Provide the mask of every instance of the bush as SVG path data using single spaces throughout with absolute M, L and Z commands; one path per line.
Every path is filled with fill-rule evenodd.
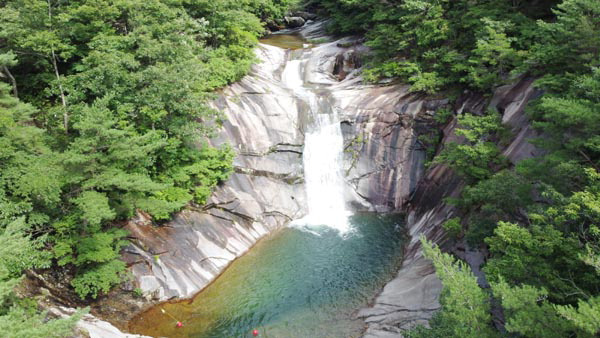
M 121 283 L 126 266 L 125 263 L 119 260 L 113 260 L 108 262 L 97 265 L 81 272 L 72 280 L 71 284 L 74 288 L 75 291 L 82 299 L 90 296 L 95 299 L 102 292 L 106 293 L 114 286 Z
M 454 238 L 458 237 L 458 236 L 462 230 L 462 226 L 460 222 L 460 218 L 451 218 L 442 224 L 442 228 L 445 230 L 449 237 Z

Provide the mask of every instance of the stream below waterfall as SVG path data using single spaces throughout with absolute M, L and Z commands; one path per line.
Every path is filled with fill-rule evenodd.
M 232 263 L 216 280 L 191 300 L 162 303 L 135 317 L 130 323 L 129 331 L 156 337 L 251 337 L 254 329 L 260 331 L 260 337 L 360 337 L 364 329 L 364 322 L 356 317 L 357 310 L 366 306 L 395 274 L 402 262 L 404 232 L 402 216 L 370 213 L 352 213 L 346 209 L 344 197 L 345 182 L 342 174 L 343 140 L 337 113 L 326 100 L 327 88 L 306 83 L 304 74 L 310 48 L 302 49 L 302 40 L 296 35 L 274 35 L 261 42 L 294 49 L 281 76 L 282 84 L 307 105 L 309 112 L 303 155 L 308 211 L 306 216 L 263 238 L 246 254 Z M 176 327 L 176 321 L 181 321 L 184 327 Z

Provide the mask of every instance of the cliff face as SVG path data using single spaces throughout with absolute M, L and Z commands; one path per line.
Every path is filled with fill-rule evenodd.
M 286 51 L 275 47 L 262 45 L 257 50 L 257 55 L 262 62 L 253 67 L 251 74 L 225 89 L 213 104 L 215 108 L 224 112 L 226 120 L 219 134 L 212 142 L 217 145 L 223 143 L 229 143 L 237 154 L 234 164 L 235 171 L 227 182 L 218 187 L 205 206 L 181 212 L 165 225 L 158 227 L 141 215 L 126 226 L 134 239 L 132 244 L 126 249 L 125 258 L 131 265 L 131 270 L 140 288 L 156 300 L 164 300 L 176 297 L 190 297 L 206 286 L 233 260 L 247 251 L 257 240 L 293 219 L 301 217 L 305 212 L 305 196 L 302 182 L 303 108 L 285 87 L 281 85 L 279 76 L 286 59 Z
M 220 133 L 212 142 L 216 145 L 228 142 L 236 152 L 235 173 L 215 191 L 206 206 L 181 212 L 165 225 L 155 227 L 145 215 L 139 215 L 126 226 L 134 239 L 123 255 L 131 267 L 137 285 L 147 296 L 157 300 L 190 297 L 211 282 L 230 262 L 244 253 L 261 237 L 307 213 L 302 163 L 304 133 L 307 123 L 307 103 L 293 94 L 280 80 L 286 62 L 294 52 L 262 44 L 256 51 L 260 61 L 245 78 L 225 89 L 213 103 L 214 107 L 224 112 L 226 120 Z M 361 79 L 355 76 L 364 47 L 350 37 L 313 48 L 302 70 L 302 80 L 316 90 L 322 111 L 336 111 L 342 116 L 346 151 L 345 168 L 348 184 L 345 199 L 359 209 L 386 211 L 398 210 L 407 200 L 423 173 L 424 152 L 418 145 L 415 130 L 418 118 L 431 104 L 407 92 L 406 86 L 363 86 Z M 315 37 L 317 26 L 306 28 L 303 33 Z
M 446 101 L 428 100 L 408 92 L 408 87 L 402 85 L 369 87 L 359 85 L 355 87 L 350 87 L 336 93 L 345 117 L 343 128 L 347 140 L 346 155 L 346 171 L 348 182 L 361 200 L 362 205 L 367 205 L 373 210 L 382 212 L 399 211 L 408 200 L 424 172 L 425 150 L 418 139 L 418 131 L 431 125 L 430 115 Z
M 190 297 L 210 283 L 230 262 L 244 253 L 260 238 L 308 212 L 303 177 L 302 156 L 307 118 L 307 103 L 294 95 L 281 81 L 282 70 L 294 52 L 261 44 L 257 51 L 259 61 L 249 75 L 222 91 L 212 105 L 225 113 L 226 120 L 219 134 L 212 142 L 216 145 L 229 143 L 236 152 L 235 171 L 231 178 L 216 189 L 206 206 L 183 211 L 167 224 L 157 227 L 141 213 L 127 225 L 133 239 L 123 254 L 135 278 L 134 285 L 142 289 L 146 296 L 155 300 Z M 368 324 L 367 337 L 396 336 L 401 330 L 427 321 L 438 308 L 441 285 L 428 261 L 423 258 L 418 239 L 421 234 L 439 244 L 444 244 L 444 235 L 440 225 L 457 211 L 442 202 L 444 197 L 459 195 L 464 183 L 445 166 L 436 166 L 424 171 L 425 150 L 418 138 L 419 134 L 433 127 L 432 118 L 440 107 L 448 107 L 448 100 L 434 100 L 408 92 L 408 87 L 401 85 L 363 85 L 356 69 L 360 67 L 360 55 L 365 51 L 357 39 L 347 38 L 313 48 L 302 70 L 303 81 L 316 88 L 322 108 L 328 111 L 336 110 L 341 116 L 345 145 L 344 169 L 347 181 L 346 200 L 357 209 L 377 211 L 407 211 L 407 226 L 411 242 L 407 245 L 403 264 L 395 279 L 388 283 L 371 308 L 363 309 L 360 314 Z M 499 88 L 490 99 L 466 94 L 452 108 L 458 114 L 466 111 L 476 113 L 492 107 L 503 113 L 503 121 L 512 127 L 515 139 L 503 152 L 513 163 L 530 156 L 537 150 L 526 140 L 534 135 L 523 112 L 524 107 L 537 93 L 533 88 L 531 79 L 523 79 L 516 84 Z M 443 143 L 456 139 L 454 119 L 443 131 Z M 302 34 L 317 38 L 321 27 L 317 24 L 303 29 Z
M 402 330 L 426 323 L 439 308 L 439 295 L 442 287 L 431 264 L 423 257 L 419 240 L 421 235 L 438 244 L 444 246 L 444 236 L 442 224 L 458 212 L 455 208 L 444 203 L 443 199 L 447 197 L 458 197 L 465 183 L 446 166 L 438 165 L 429 169 L 418 185 L 407 206 L 407 227 L 409 231 L 410 241 L 407 246 L 402 267 L 395 278 L 387 284 L 370 309 L 363 309 L 360 314 L 369 325 L 365 337 L 397 337 Z M 538 155 L 540 151 L 527 141 L 536 135 L 530 126 L 524 110 L 527 103 L 542 94 L 532 86 L 534 79 L 524 78 L 514 84 L 498 88 L 491 99 L 487 100 L 477 95 L 465 95 L 454 107 L 455 112 L 459 114 L 464 112 L 479 113 L 488 108 L 492 108 L 502 113 L 504 123 L 510 127 L 514 136 L 512 142 L 503 150 L 503 154 L 514 164 L 523 159 Z M 478 252 L 467 251 L 458 254 L 468 261 L 476 274 L 482 261 Z M 442 143 L 458 140 L 454 131 L 457 122 L 455 117 L 445 128 Z

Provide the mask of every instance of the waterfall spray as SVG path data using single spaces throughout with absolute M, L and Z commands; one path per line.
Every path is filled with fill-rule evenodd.
M 292 223 L 292 226 L 318 226 L 322 225 L 334 228 L 341 233 L 347 233 L 350 229 L 348 218 L 350 214 L 345 205 L 344 192 L 344 179 L 342 175 L 343 147 L 343 139 L 338 114 L 335 110 L 331 111 L 321 111 L 319 103 L 319 98 L 314 89 L 307 86 L 303 78 L 303 67 L 306 61 L 301 59 L 289 61 L 282 75 L 282 80 L 294 93 L 298 97 L 308 104 L 311 116 L 313 121 L 305 135 L 305 143 L 303 155 L 303 159 L 308 208 L 308 215 L 303 218 Z

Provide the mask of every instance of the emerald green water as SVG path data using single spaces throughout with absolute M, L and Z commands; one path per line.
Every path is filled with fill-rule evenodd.
M 359 337 L 363 330 L 363 322 L 355 316 L 357 310 L 365 306 L 393 276 L 402 260 L 403 229 L 401 216 L 366 213 L 352 216 L 350 222 L 353 230 L 341 236 L 336 230 L 323 226 L 308 229 L 285 228 L 263 239 L 245 255 L 236 261 L 214 282 L 192 300 L 159 305 L 136 317 L 130 324 L 130 331 L 157 337 L 251 337 L 253 328 L 259 330 L 261 337 Z M 174 318 L 183 322 L 183 327 L 177 328 Z

